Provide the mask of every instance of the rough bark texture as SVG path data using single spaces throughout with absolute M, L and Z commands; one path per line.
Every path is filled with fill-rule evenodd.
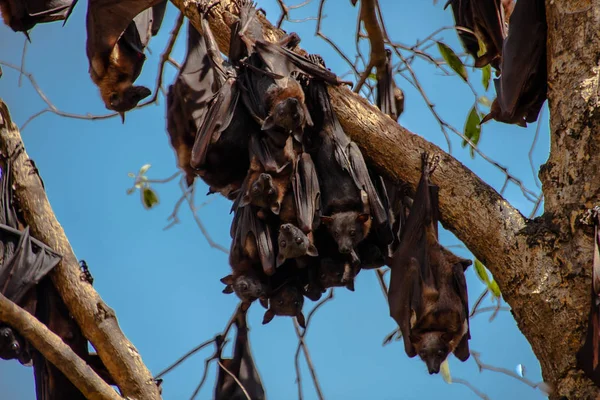
M 359 146 L 368 160 L 386 175 L 406 181 L 415 187 L 419 177 L 421 151 L 428 151 L 441 157 L 441 163 L 431 179 L 440 188 L 440 209 L 442 224 L 454 233 L 492 272 L 513 312 L 519 327 L 528 340 L 541 363 L 544 380 L 555 386 L 554 398 L 584 399 L 597 397 L 597 388 L 575 367 L 575 353 L 581 345 L 587 322 L 592 248 L 591 229 L 578 221 L 585 211 L 597 203 L 600 193 L 600 144 L 599 92 L 600 72 L 598 53 L 600 46 L 600 4 L 595 0 L 547 0 L 549 77 L 552 143 L 549 161 L 540 171 L 545 197 L 545 214 L 530 222 L 496 192 L 458 161 L 433 144 L 399 126 L 365 100 L 344 87 L 330 88 L 334 108 L 344 129 Z M 221 0 L 209 21 L 222 52 L 228 53 L 230 29 L 227 22 L 235 8 L 229 0 Z M 196 28 L 201 29 L 195 3 L 183 0 L 172 0 L 185 14 Z M 280 38 L 283 33 L 272 26 L 261 15 L 264 31 L 270 39 Z
M 14 161 L 12 171 L 15 188 L 14 192 L 23 211 L 24 218 L 33 236 L 46 244 L 62 256 L 62 260 L 50 274 L 53 282 L 70 312 L 77 322 L 86 338 L 92 343 L 106 367 L 125 396 L 134 400 L 153 400 L 161 398 L 158 388 L 136 349 L 120 330 L 115 313 L 101 298 L 91 285 L 81 280 L 78 261 L 66 237 L 63 229 L 55 217 L 40 181 L 35 172 L 26 152 L 22 151 Z M 0 100 L 0 150 L 4 154 L 14 154 L 16 148 L 23 144 L 17 127 L 11 120 L 7 106 Z
M 96 400 L 117 400 L 122 398 L 103 380 L 66 344 L 43 324 L 24 310 L 0 293 L 0 319 L 19 331 L 42 355 L 66 375 L 75 386 L 84 394 L 87 399 Z

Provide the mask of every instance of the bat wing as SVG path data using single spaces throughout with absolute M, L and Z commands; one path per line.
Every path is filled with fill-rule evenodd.
M 313 226 L 315 219 L 319 212 L 320 206 L 320 189 L 317 175 L 315 167 L 311 157 L 308 153 L 303 153 L 297 160 L 295 171 L 292 183 L 299 227 L 305 233 L 311 232 L 317 226 Z
M 4 295 L 13 301 L 18 303 L 29 289 L 36 285 L 42 278 L 60 262 L 61 256 L 54 252 L 47 246 L 30 236 L 28 227 L 22 232 L 9 227 L 5 225 L 0 225 L 0 240 L 3 244 L 18 238 L 18 243 L 13 254 L 7 258 L 8 254 L 5 252 L 5 261 L 0 268 L 0 289 Z
M 462 264 L 459 262 L 452 265 L 454 287 L 458 295 L 459 295 L 462 306 L 464 320 L 467 325 L 469 327 L 469 315 L 468 294 L 466 281 Z M 468 341 L 471 337 L 469 328 L 467 330 L 461 339 L 454 350 L 455 356 L 462 361 L 466 361 L 470 355 Z
M 541 68 L 545 66 L 546 42 L 546 24 L 544 2 L 537 0 L 525 0 L 517 2 L 510 20 L 510 29 L 503 46 L 501 69 L 502 73 L 499 79 L 499 86 L 496 85 L 498 102 L 502 111 L 510 115 L 514 115 L 527 89 L 531 90 L 531 82 L 535 79 L 535 75 L 540 74 L 545 77 L 546 71 Z
M 475 67 L 483 67 L 498 57 L 502 55 L 502 49 L 503 43 L 506 33 L 501 2 L 501 0 L 489 0 L 487 1 L 470 1 L 476 30 L 480 35 L 482 40 L 486 45 L 486 54 L 476 58 Z M 497 66 L 499 62 L 495 61 L 494 64 Z
M 108 57 L 119 39 L 126 29 L 138 14 L 162 1 L 160 0 L 126 0 L 122 1 L 108 0 L 89 0 L 87 18 L 87 26 L 88 34 L 87 45 L 88 57 L 91 59 L 93 55 L 99 54 L 103 60 Z
M 365 162 L 361 152 L 357 145 L 353 142 L 350 142 L 347 153 L 351 164 L 351 174 L 358 187 L 366 192 L 368 196 L 371 214 L 378 225 L 389 223 L 388 218 L 388 214 L 371 179 Z
M 232 230 L 235 225 L 234 237 L 233 241 L 242 247 L 247 243 L 249 235 L 252 235 L 251 239 L 253 240 L 256 246 L 256 252 L 264 270 L 267 275 L 272 275 L 275 271 L 275 254 L 272 241 L 271 231 L 269 225 L 257 217 L 255 208 L 248 204 L 247 206 L 238 208 L 232 226 Z
M 451 6 L 456 26 L 468 29 L 474 31 L 475 25 L 471 5 L 472 0 L 449 0 L 446 4 L 444 8 L 451 4 Z M 479 44 L 475 35 L 469 32 L 462 30 L 458 30 L 458 35 L 465 49 L 470 54 L 477 60 L 479 49 Z
M 43 1 L 25 1 L 26 5 L 25 6 L 27 10 L 27 18 L 31 20 L 33 24 L 57 21 L 66 19 L 73 2 L 72 0 L 47 0 Z
M 168 1 L 167 0 L 163 0 L 152 7 L 153 14 L 152 27 L 151 32 L 153 36 L 157 35 L 160 29 L 165 14 Z

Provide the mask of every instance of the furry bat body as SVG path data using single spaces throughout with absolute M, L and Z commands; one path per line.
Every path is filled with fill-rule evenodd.
M 253 206 L 246 206 L 237 208 L 231 227 L 231 235 L 233 240 L 232 249 L 230 256 L 230 262 L 233 267 L 244 264 L 248 265 L 260 263 L 266 275 L 273 275 L 275 271 L 275 254 L 272 241 L 272 233 L 269 222 L 257 217 L 258 209 Z
M 289 260 L 279 268 L 271 280 L 271 291 L 269 294 L 269 307 L 265 313 L 263 319 L 263 324 L 267 324 L 276 316 L 286 316 L 295 317 L 298 323 L 301 327 L 305 328 L 305 318 L 302 312 L 304 301 L 304 296 L 301 287 L 301 281 L 294 260 Z
M 397 322 L 402 333 L 406 354 L 411 358 L 418 354 L 427 365 L 430 374 L 439 373 L 440 365 L 451 351 L 463 362 L 469 357 L 469 333 L 467 288 L 464 273 L 464 262 L 441 247 L 438 241 L 438 188 L 430 182 L 429 177 L 435 168 L 430 165 L 424 153 L 422 176 L 416 191 L 413 204 L 403 232 L 400 246 L 392 260 L 390 285 L 388 295 L 390 314 Z
M 28 0 L 24 1 L 6 0 L 0 1 L 0 8 L 5 24 L 10 27 L 13 31 L 25 33 L 29 39 L 28 32 L 37 24 L 63 20 L 66 22 L 71 8 L 73 4 L 73 0 Z
M 164 0 L 129 0 L 117 2 L 104 0 L 89 0 L 86 25 L 87 33 L 87 39 L 86 50 L 90 66 L 90 75 L 95 84 L 99 87 L 101 96 L 107 109 L 114 110 L 120 113 L 124 122 L 124 112 L 128 111 L 135 107 L 140 100 L 150 95 L 150 90 L 143 86 L 133 86 L 133 83 L 140 75 L 145 58 L 144 51 L 151 37 L 158 32 L 165 10 Z
M 219 353 L 219 359 L 225 368 L 236 377 L 247 392 L 251 400 L 263 400 L 266 398 L 260 375 L 255 365 L 249 343 L 246 312 L 239 309 L 234 323 L 237 330 L 233 347 L 233 358 L 229 359 L 223 359 Z M 247 398 L 240 386 L 226 371 L 219 366 L 214 396 L 214 400 L 246 400 Z
M 495 69 L 499 70 L 503 49 L 503 42 L 506 35 L 504 16 L 504 8 L 502 7 L 501 0 L 449 0 L 445 7 L 451 5 L 456 26 L 464 27 L 476 33 L 474 36 L 471 32 L 458 31 L 458 34 L 467 52 L 471 54 L 475 60 L 475 67 L 481 68 L 490 63 Z M 478 54 L 480 50 L 478 36 L 485 46 L 486 53 L 480 56 Z
M 594 232 L 594 250 L 592 268 L 591 302 L 587 332 L 584 344 L 577 354 L 577 366 L 584 371 L 589 378 L 600 388 L 600 368 L 598 368 L 600 353 L 600 256 L 600 208 L 596 207 L 593 212 Z
M 504 43 L 500 77 L 494 80 L 497 96 L 492 104 L 490 113 L 482 119 L 482 123 L 491 119 L 510 124 L 516 124 L 522 127 L 526 127 L 528 123 L 536 121 L 547 94 L 547 72 L 546 47 L 547 29 L 544 0 L 519 0 L 514 8 L 511 18 L 509 33 Z

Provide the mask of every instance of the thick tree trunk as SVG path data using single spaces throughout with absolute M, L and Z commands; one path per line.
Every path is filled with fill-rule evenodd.
M 422 138 L 402 128 L 367 102 L 344 87 L 330 88 L 334 108 L 344 129 L 359 146 L 367 158 L 386 175 L 407 181 L 415 187 L 419 177 L 421 151 L 427 151 L 441 155 L 441 163 L 431 180 L 440 187 L 440 206 L 443 225 L 455 233 L 492 272 L 502 291 L 504 299 L 510 304 L 519 327 L 528 340 L 541 363 L 544 379 L 556 387 L 552 398 L 587 399 L 597 396 L 597 388 L 575 367 L 575 354 L 581 345 L 587 324 L 592 247 L 591 228 L 579 222 L 586 209 L 595 205 L 600 193 L 600 182 L 597 178 L 600 167 L 599 135 L 600 120 L 598 116 L 600 71 L 598 56 L 600 49 L 600 3 L 596 0 L 547 0 L 549 69 L 552 142 L 550 158 L 540 173 L 545 196 L 545 215 L 529 222 L 496 192 L 454 158 Z M 222 52 L 228 52 L 230 32 L 227 14 L 235 10 L 230 0 L 221 0 L 209 21 Z M 172 0 L 185 14 L 196 28 L 200 29 L 200 22 L 195 3 L 182 0 Z M 261 17 L 265 33 L 272 40 L 283 34 Z

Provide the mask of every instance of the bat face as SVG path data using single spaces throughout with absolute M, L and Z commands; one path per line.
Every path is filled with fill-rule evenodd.
M 305 327 L 305 320 L 302 311 L 304 297 L 298 288 L 290 284 L 286 284 L 271 296 L 269 301 L 270 307 L 265 313 L 263 320 L 263 324 L 267 324 L 273 319 L 275 315 L 284 316 L 291 316 L 296 317 L 300 326 Z
M 280 206 L 277 204 L 278 194 L 278 190 L 274 183 L 272 176 L 267 173 L 261 173 L 255 181 L 251 183 L 248 198 L 249 203 L 261 208 L 274 209 L 279 210 Z
M 426 332 L 424 333 L 415 335 L 411 334 L 410 339 L 414 346 L 419 356 L 426 364 L 430 374 L 435 374 L 439 373 L 441 363 L 445 360 L 450 352 L 450 347 L 446 338 L 448 337 L 442 332 Z
M 318 256 L 318 252 L 315 246 L 310 241 L 306 234 L 292 224 L 289 223 L 281 225 L 278 236 L 279 252 L 277 259 L 277 266 L 280 266 L 286 259 L 295 258 L 307 255 L 315 257 Z
M 26 364 L 30 362 L 31 356 L 27 352 L 25 348 L 25 342 L 19 335 L 15 335 L 13 329 L 7 326 L 5 326 L 0 328 L 0 358 L 7 360 L 18 359 L 21 364 Z
M 236 278 L 233 284 L 233 289 L 237 296 L 242 300 L 248 301 L 252 301 L 258 298 L 265 296 L 267 292 L 267 287 L 260 279 L 257 275 L 251 274 L 241 275 Z
M 346 276 L 350 266 L 348 262 L 337 261 L 330 258 L 325 258 L 321 260 L 319 271 L 318 280 L 320 286 L 325 289 L 333 287 L 346 287 L 353 291 L 353 280 L 354 276 L 352 276 L 350 282 L 352 282 L 349 288 L 349 282 Z
M 368 214 L 351 211 L 349 212 L 340 212 L 329 217 L 325 216 L 321 217 L 321 222 L 325 224 L 338 245 L 340 253 L 345 254 L 349 254 L 366 236 L 370 227 L 370 217 Z

